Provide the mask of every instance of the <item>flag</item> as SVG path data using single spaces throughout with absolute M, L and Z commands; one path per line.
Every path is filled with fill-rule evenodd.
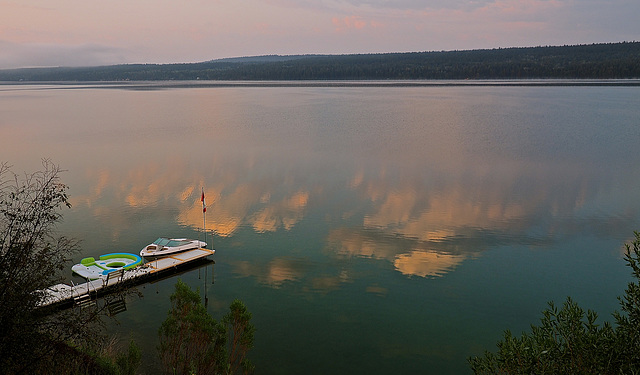
M 204 189 L 202 188 L 201 200 L 203 209 L 203 213 L 207 212 L 206 211 L 206 207 L 205 198 Z

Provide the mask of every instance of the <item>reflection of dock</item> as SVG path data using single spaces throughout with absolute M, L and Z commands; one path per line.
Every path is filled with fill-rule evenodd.
M 75 285 L 59 284 L 49 287 L 44 291 L 45 296 L 41 304 L 41 307 L 57 305 L 63 305 L 69 303 L 75 303 L 81 305 L 93 297 L 115 291 L 116 289 L 151 281 L 162 274 L 175 272 L 186 267 L 194 265 L 206 259 L 209 255 L 213 255 L 216 251 L 200 248 L 168 256 L 149 261 L 143 265 L 132 269 L 110 272 L 106 278 L 89 281 L 85 283 Z

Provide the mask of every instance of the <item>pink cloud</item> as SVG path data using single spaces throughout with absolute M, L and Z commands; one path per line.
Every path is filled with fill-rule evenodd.
M 334 17 L 332 18 L 332 22 L 336 28 L 336 31 L 341 32 L 345 31 L 349 29 L 355 29 L 360 30 L 366 27 L 367 23 L 362 17 L 353 15 L 354 16 L 347 16 L 342 18 Z

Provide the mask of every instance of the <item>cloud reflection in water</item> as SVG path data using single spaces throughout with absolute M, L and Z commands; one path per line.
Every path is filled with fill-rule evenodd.
M 247 261 L 234 261 L 233 266 L 236 274 L 242 277 L 254 277 L 259 282 L 276 288 L 280 287 L 287 282 L 295 282 L 305 277 L 305 271 L 308 267 L 307 261 L 300 259 L 296 259 L 276 257 L 265 265 Z
M 118 217 L 112 202 L 122 202 L 135 211 L 149 211 L 160 205 L 170 208 L 179 224 L 199 229 L 202 225 L 202 210 L 200 200 L 200 186 L 207 186 L 207 229 L 220 237 L 231 238 L 243 227 L 258 233 L 292 231 L 312 210 L 329 210 L 325 214 L 336 219 L 330 221 L 324 247 L 327 260 L 357 257 L 384 261 L 403 275 L 429 278 L 440 277 L 452 271 L 467 259 L 476 257 L 487 249 L 508 245 L 539 246 L 550 243 L 554 237 L 588 225 L 595 234 L 601 225 L 610 228 L 611 219 L 583 216 L 578 224 L 573 214 L 588 204 L 598 192 L 598 186 L 581 171 L 561 172 L 564 176 L 560 183 L 555 183 L 534 168 L 524 169 L 510 165 L 494 170 L 461 171 L 464 176 L 446 183 L 433 184 L 417 178 L 406 178 L 388 173 L 369 175 L 359 168 L 344 182 L 343 194 L 352 194 L 352 205 L 319 205 L 318 202 L 330 202 L 335 198 L 325 192 L 336 189 L 335 184 L 341 182 L 328 179 L 326 185 L 299 180 L 293 175 L 266 175 L 251 179 L 242 177 L 261 167 L 259 163 L 241 166 L 212 165 L 217 172 L 215 184 L 204 180 L 201 174 L 176 158 L 171 163 L 170 172 L 163 173 L 157 162 L 139 164 L 127 170 L 95 170 L 86 174 L 93 184 L 84 195 L 72 196 L 74 206 L 85 206 L 101 217 Z M 303 271 L 312 263 L 301 258 L 294 262 L 281 260 L 276 253 L 266 268 L 246 262 L 237 263 L 235 269 L 239 275 L 252 275 L 261 283 L 279 288 L 286 283 L 303 281 L 316 290 L 332 290 L 348 280 L 343 269 L 334 269 L 332 274 L 306 276 Z M 113 218 L 108 224 L 115 232 L 128 226 L 126 217 L 119 225 Z M 563 225 L 561 217 L 574 218 Z
M 332 290 L 353 279 L 349 265 L 334 266 L 348 258 L 366 258 L 404 275 L 427 278 L 440 277 L 485 251 L 502 246 L 536 247 L 583 234 L 607 236 L 619 232 L 626 236 L 638 213 L 629 196 L 639 177 L 636 172 L 615 167 L 622 160 L 636 161 L 624 153 L 629 143 L 601 142 L 602 126 L 582 120 L 592 115 L 616 117 L 620 107 L 603 112 L 598 95 L 571 104 L 571 111 L 544 96 L 557 90 L 455 88 L 386 90 L 351 89 L 236 89 L 160 90 L 149 92 L 118 90 L 63 90 L 36 94 L 6 113 L 4 151 L 18 159 L 28 159 L 36 149 L 50 155 L 66 169 L 73 170 L 70 195 L 75 209 L 89 215 L 115 238 L 127 231 L 138 232 L 141 226 L 153 230 L 183 226 L 197 231 L 203 225 L 199 191 L 205 186 L 208 206 L 206 228 L 222 239 L 236 239 L 245 233 L 293 236 L 300 249 L 280 248 L 272 254 L 262 254 L 262 267 L 238 264 L 237 273 L 256 277 L 262 283 L 280 288 L 288 283 L 303 282 L 310 288 Z M 619 142 L 636 140 L 635 111 L 618 118 L 615 134 Z M 323 261 L 331 266 L 311 276 L 304 273 Z M 607 89 L 607 93 L 629 101 L 628 94 Z M 303 242 L 315 235 L 312 250 Z M 297 262 L 275 261 L 291 255 Z M 93 228 L 79 227 L 78 231 L 90 233 Z M 546 104 L 542 112 L 537 109 L 540 103 Z

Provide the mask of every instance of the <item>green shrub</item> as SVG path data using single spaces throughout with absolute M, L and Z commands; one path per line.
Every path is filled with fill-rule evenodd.
M 168 313 L 167 319 L 163 322 L 159 330 L 160 343 L 158 348 L 165 373 L 170 374 L 224 374 L 249 373 L 253 371 L 253 366 L 245 357 L 253 345 L 255 328 L 250 322 L 251 314 L 240 300 L 236 300 L 231 304 L 229 312 L 219 323 L 208 313 L 200 298 L 198 292 L 194 292 L 190 287 L 179 279 L 175 287 L 175 292 L 171 296 L 171 308 Z
M 629 283 L 623 297 L 619 297 L 622 312 L 614 312 L 615 326 L 607 322 L 601 325 L 596 324 L 597 315 L 593 310 L 584 311 L 569 297 L 560 310 L 551 302 L 543 314 L 540 326 L 531 325 L 531 333 L 523 333 L 521 337 L 514 337 L 510 331 L 506 331 L 502 340 L 497 343 L 498 352 L 485 352 L 484 356 L 468 358 L 472 370 L 477 374 L 629 374 L 640 373 L 640 233 L 635 232 L 635 240 L 630 244 L 626 244 L 625 260 L 632 270 L 635 281 Z

